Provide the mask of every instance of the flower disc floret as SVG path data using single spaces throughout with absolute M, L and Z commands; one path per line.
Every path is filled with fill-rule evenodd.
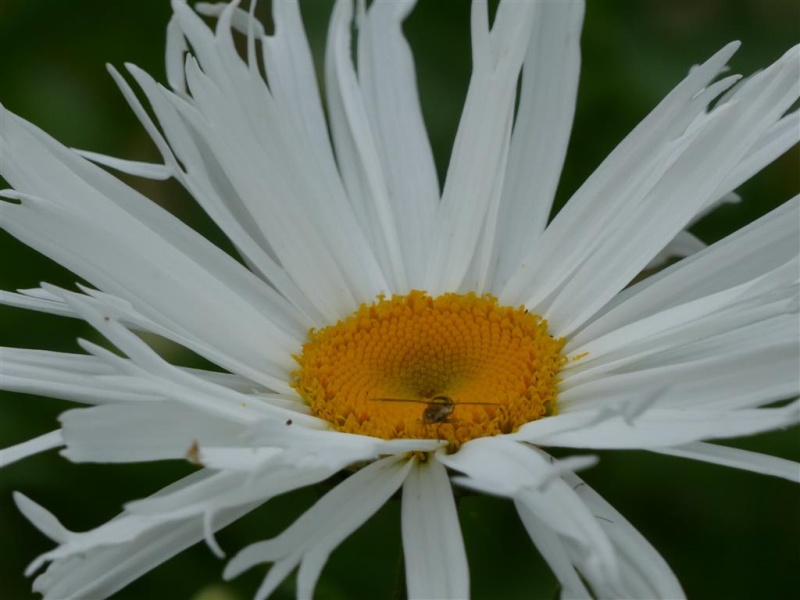
M 519 307 L 500 306 L 493 296 L 449 293 L 434 298 L 419 290 L 403 296 L 379 297 L 375 303 L 362 306 L 346 319 L 320 330 L 311 330 L 301 354 L 295 357 L 300 366 L 293 374 L 293 386 L 309 404 L 315 415 L 328 421 L 335 430 L 382 438 L 431 438 L 447 440 L 454 449 L 470 439 L 513 432 L 525 423 L 557 413 L 558 372 L 567 360 L 561 352 L 566 340 L 553 338 L 548 332 L 546 320 Z

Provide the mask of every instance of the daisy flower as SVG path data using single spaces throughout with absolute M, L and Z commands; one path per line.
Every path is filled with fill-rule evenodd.
M 280 534 L 240 549 L 224 566 L 226 580 L 260 565 L 271 565 L 254 596 L 265 599 L 296 569 L 298 598 L 310 598 L 330 554 L 396 493 L 400 495 L 405 584 L 410 598 L 467 598 L 470 574 L 452 486 L 511 499 L 532 542 L 560 582 L 563 597 L 678 598 L 682 587 L 656 548 L 576 473 L 598 461 L 586 450 L 641 449 L 797 480 L 797 463 L 707 442 L 782 428 L 798 422 L 798 359 L 799 198 L 795 198 L 709 248 L 685 230 L 798 140 L 798 112 L 789 112 L 798 95 L 799 48 L 745 79 L 724 72 L 738 44 L 730 44 L 694 68 L 616 148 L 548 223 L 573 119 L 580 59 L 581 2 L 501 2 L 491 23 L 485 1 L 471 4 L 472 74 L 446 175 L 440 187 L 419 104 L 412 56 L 401 29 L 413 2 L 337 2 L 331 17 L 324 62 L 324 106 L 296 0 L 273 3 L 274 35 L 237 3 L 188 5 L 176 0 L 167 30 L 167 88 L 133 65 L 110 73 L 162 156 L 156 165 L 71 150 L 4 108 L 0 114 L 0 174 L 11 187 L 3 191 L 2 228 L 84 279 L 76 291 L 49 284 L 1 295 L 7 305 L 85 320 L 110 344 L 81 340 L 82 354 L 3 348 L 1 387 L 85 404 L 62 414 L 60 429 L 2 451 L 3 465 L 55 447 L 74 462 L 124 463 L 172 459 L 197 464 L 196 471 L 149 497 L 129 502 L 119 516 L 87 532 L 71 532 L 40 504 L 17 492 L 16 506 L 56 547 L 35 559 L 26 571 L 45 598 L 106 597 L 201 539 L 222 558 L 214 533 L 276 496 L 340 476 L 330 490 Z M 233 245 L 232 257 L 102 168 L 155 179 L 172 178 L 188 190 Z M 170 363 L 141 334 L 156 334 L 204 357 L 214 368 L 186 368 Z

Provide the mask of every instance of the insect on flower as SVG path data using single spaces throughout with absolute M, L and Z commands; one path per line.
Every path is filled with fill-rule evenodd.
M 433 424 L 452 423 L 455 421 L 450 418 L 457 405 L 492 405 L 497 403 L 485 402 L 454 402 L 451 397 L 443 395 L 438 395 L 430 398 L 420 399 L 384 398 L 378 398 L 372 399 L 372 401 L 385 402 L 402 402 L 423 403 L 428 405 L 423 412 L 422 421 L 425 424 Z

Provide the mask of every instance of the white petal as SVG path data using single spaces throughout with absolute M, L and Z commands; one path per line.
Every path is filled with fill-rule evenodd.
M 87 288 L 82 288 L 86 296 L 67 291 L 47 284 L 43 284 L 46 289 L 66 300 L 65 304 L 69 307 L 74 304 L 91 306 L 95 313 L 101 313 L 110 320 L 115 320 L 132 330 L 145 331 L 158 334 L 196 352 L 217 364 L 224 366 L 238 375 L 240 381 L 250 381 L 248 390 L 268 388 L 281 393 L 293 394 L 287 378 L 287 368 L 263 363 L 256 368 L 242 361 L 237 360 L 204 340 L 199 339 L 188 333 L 184 335 L 166 327 L 140 313 L 127 301 L 115 296 Z M 83 313 L 70 308 L 72 312 L 82 318 Z
M 400 238 L 410 289 L 421 288 L 430 244 L 434 235 L 435 216 L 439 198 L 439 186 L 432 152 L 423 120 L 417 88 L 413 58 L 408 44 L 403 35 L 401 25 L 415 5 L 416 1 L 400 2 L 381 0 L 373 3 L 359 23 L 358 52 L 358 77 L 361 93 L 370 122 Z
M 289 571 L 309 557 L 309 565 L 301 568 L 298 579 L 298 597 L 303 598 L 311 597 L 321 565 L 326 559 L 328 554 L 382 506 L 385 502 L 402 484 L 414 462 L 400 457 L 391 456 L 372 463 L 357 472 L 333 489 L 279 536 L 271 540 L 250 545 L 234 557 L 226 566 L 224 577 L 229 579 L 262 562 L 276 562 L 257 594 L 257 598 L 265 598 L 277 587 Z
M 534 2 L 505 2 L 500 4 L 492 29 L 488 30 L 487 8 L 485 2 L 474 2 L 472 14 L 473 32 L 473 73 L 453 149 L 437 218 L 436 234 L 425 281 L 425 289 L 434 295 L 458 289 L 470 265 L 474 251 L 494 191 L 503 181 L 500 162 L 509 131 L 508 122 L 514 108 L 518 78 L 530 35 Z
M 297 427 L 294 422 L 290 423 L 276 420 L 264 420 L 253 425 L 248 438 L 249 443 L 263 447 L 279 448 L 285 451 L 278 457 L 281 464 L 336 470 L 357 462 L 373 460 L 381 456 L 414 452 L 427 452 L 434 451 L 444 446 L 445 442 L 429 439 L 404 439 L 384 440 L 372 437 L 352 434 L 328 429 L 328 424 L 320 419 L 320 426 L 313 429 L 307 426 Z
M 325 469 L 293 468 L 282 465 L 278 468 L 267 468 L 248 473 L 240 471 L 216 471 L 210 476 L 197 484 L 129 503 L 125 507 L 126 511 L 134 515 L 156 517 L 173 520 L 213 515 L 223 509 L 264 502 L 279 495 L 323 481 L 334 474 L 335 470 Z
M 502 302 L 514 305 L 526 299 L 526 290 L 534 284 L 540 291 L 537 298 L 546 298 L 563 284 L 579 264 L 583 263 L 630 200 L 628 196 L 645 187 L 651 187 L 674 159 L 675 141 L 679 139 L 692 119 L 702 112 L 705 106 L 712 98 L 703 95 L 702 91 L 719 72 L 739 45 L 730 44 L 694 70 L 623 140 L 575 194 L 549 225 L 544 233 L 531 249 L 500 295 Z
M 171 87 L 178 92 L 186 93 L 186 85 L 183 67 L 185 53 L 188 49 L 185 38 L 182 33 L 175 17 L 173 16 L 168 23 L 166 39 L 165 60 L 165 65 L 167 77 Z
M 645 268 L 645 270 L 653 269 L 661 267 L 669 260 L 673 258 L 683 258 L 696 253 L 708 247 L 704 242 L 688 231 L 685 230 L 678 233 L 666 247 L 657 254 Z
M 797 339 L 789 329 L 777 339 L 764 342 L 756 338 L 753 344 L 743 343 L 741 352 L 736 346 L 719 348 L 717 352 L 694 352 L 691 345 L 652 358 L 614 374 L 603 374 L 564 390 L 559 396 L 560 407 L 565 412 L 575 410 L 607 409 L 632 399 L 660 393 L 660 406 L 680 408 L 697 408 L 713 410 L 734 410 L 738 408 L 759 406 L 800 394 L 800 382 L 795 375 L 800 353 Z M 796 326 L 797 319 L 788 321 Z M 726 336 L 720 336 L 722 345 Z
M 305 335 L 304 329 L 274 302 L 268 288 L 240 266 L 161 209 L 49 139 L 36 140 L 41 134 L 4 112 L 3 143 L 18 150 L 7 149 L 5 153 L 15 158 L 3 160 L 3 174 L 21 189 L 34 189 L 66 199 L 67 206 L 19 193 L 3 195 L 24 198 L 21 205 L 5 204 L 3 225 L 10 232 L 107 291 L 118 293 L 134 303 L 139 311 L 176 333 L 190 332 L 231 356 L 258 366 L 261 371 L 271 352 L 273 360 L 285 360 Z M 125 209 L 111 202 L 110 198 L 126 198 Z M 36 165 L 36 173 L 30 172 L 32 163 Z M 283 344 L 283 352 L 276 351 Z
M 35 454 L 59 447 L 64 445 L 64 442 L 61 430 L 57 430 L 4 449 L 0 449 L 0 468 L 3 468 L 19 460 L 26 458 Z
M 191 97 L 187 102 L 173 95 L 169 99 L 206 149 L 213 163 L 222 169 L 234 194 L 231 200 L 241 203 L 262 237 L 287 272 L 307 295 L 320 304 L 319 310 L 332 321 L 350 312 L 359 302 L 369 300 L 386 287 L 380 270 L 340 186 L 334 185 L 326 169 L 310 170 L 306 167 L 313 159 L 305 135 L 299 135 L 296 122 L 280 111 L 264 81 L 241 61 L 235 48 L 230 29 L 233 4 L 221 16 L 214 35 L 187 6 L 176 5 L 176 16 L 197 57 L 187 59 L 186 74 Z
M 403 486 L 402 511 L 403 544 L 408 595 L 409 599 L 423 599 L 436 598 L 457 600 L 469 597 L 469 572 L 462 534 L 459 526 L 458 515 L 446 469 L 440 462 L 433 458 L 412 468 Z
M 341 0 L 336 3 L 330 23 L 326 56 L 326 82 L 331 131 L 341 174 L 349 198 L 362 229 L 366 234 L 387 278 L 392 282 L 392 290 L 407 292 L 407 281 L 402 251 L 389 196 L 389 192 L 378 153 L 377 143 L 371 130 L 363 99 L 358 84 L 351 57 L 352 0 Z
M 589 467 L 596 463 L 596 458 L 589 456 L 568 458 L 556 462 L 542 452 L 512 440 L 511 436 L 499 436 L 490 438 L 476 438 L 463 445 L 457 453 L 449 455 L 440 451 L 435 457 L 447 467 L 464 473 L 467 477 L 455 478 L 458 483 L 491 494 L 513 497 L 526 490 L 533 490 L 544 487 L 559 476 L 564 469 L 576 469 Z
M 746 156 L 726 178 L 721 184 L 715 195 L 721 197 L 731 192 L 775 160 L 800 140 L 800 111 L 796 110 L 780 119 L 776 124 L 763 134 L 750 150 Z
M 603 373 L 628 371 L 667 364 L 675 360 L 669 358 L 677 352 L 693 351 L 698 358 L 710 358 L 714 354 L 707 345 L 716 337 L 740 336 L 738 347 L 721 348 L 717 343 L 718 354 L 733 351 L 741 352 L 791 344 L 797 337 L 786 331 L 776 331 L 777 335 L 769 339 L 762 339 L 757 330 L 757 324 L 766 325 L 773 321 L 791 327 L 797 320 L 797 284 L 791 281 L 800 267 L 800 262 L 795 260 L 754 281 L 673 307 L 617 329 L 576 349 L 574 356 L 583 356 L 580 360 L 574 361 L 565 368 L 561 389 L 570 389 L 586 381 L 598 379 Z M 698 345 L 704 346 L 704 352 L 693 347 Z M 740 331 L 751 335 L 737 336 Z
M 564 479 L 573 489 L 593 514 L 600 526 L 610 538 L 619 561 L 621 586 L 604 593 L 602 583 L 589 580 L 599 597 L 636 598 L 661 598 L 678 599 L 686 597 L 677 578 L 666 562 L 646 539 L 616 510 L 573 473 L 564 473 Z
M 22 514 L 42 533 L 54 541 L 60 543 L 66 542 L 73 534 L 63 526 L 57 518 L 43 507 L 30 499 L 23 494 L 18 492 L 14 492 L 13 497 L 15 503 Z
M 168 459 L 185 459 L 193 444 L 222 444 L 238 438 L 244 429 L 239 425 L 172 402 L 142 402 L 117 404 L 67 411 L 60 418 L 64 432 L 64 440 L 67 447 L 61 454 L 75 462 L 131 462 Z
M 468 477 L 456 477 L 452 481 L 482 492 L 511 497 L 544 522 L 555 532 L 570 539 L 573 546 L 577 544 L 579 552 L 570 559 L 576 561 L 594 577 L 606 581 L 616 581 L 614 556 L 608 541 L 591 516 L 579 502 L 570 488 L 562 482 L 559 475 L 573 468 L 584 468 L 597 462 L 594 457 L 572 457 L 556 462 L 541 451 L 499 438 L 482 438 L 485 442 L 476 445 L 477 439 L 469 444 L 473 446 L 469 457 L 458 457 L 469 445 L 463 446 L 455 458 L 439 459 L 451 466 L 466 473 Z
M 515 505 L 521 520 L 537 549 L 556 576 L 562 588 L 560 598 L 567 600 L 579 599 L 583 600 L 592 598 L 591 594 L 587 589 L 575 568 L 562 538 L 523 503 L 516 501 Z
M 621 417 L 603 419 L 595 425 L 555 434 L 537 437 L 536 443 L 547 446 L 559 446 L 575 448 L 612 449 L 653 449 L 686 444 L 706 439 L 744 436 L 774 429 L 785 428 L 800 422 L 800 405 L 796 402 L 785 407 L 768 409 L 716 410 L 667 409 L 651 408 L 632 422 Z
M 503 244 L 502 239 L 503 235 L 497 224 L 499 216 L 504 188 L 504 181 L 499 180 L 492 191 L 487 208 L 479 238 L 474 242 L 474 255 L 470 268 L 462 280 L 459 291 L 464 292 L 468 291 L 479 294 L 486 293 L 489 289 L 496 262 L 496 243 Z M 497 168 L 499 173 L 505 173 L 507 165 L 511 138 L 512 118 L 509 114 L 507 126 L 507 132 L 504 137 L 505 142 L 500 151 L 500 157 Z
M 115 541 L 124 542 L 134 538 L 149 528 L 160 524 L 159 520 L 145 520 L 123 513 L 99 527 L 87 532 L 81 533 L 72 532 L 63 527 L 50 512 L 21 494 L 16 494 L 15 499 L 21 512 L 39 529 L 46 535 L 62 545 L 36 559 L 26 570 L 27 575 L 34 572 L 46 562 L 58 558 L 64 558 L 99 546 L 111 544 Z M 198 471 L 175 482 L 153 495 L 153 497 L 185 488 L 191 488 L 208 479 L 211 473 L 207 471 Z
M 172 175 L 172 168 L 165 165 L 154 163 L 148 163 L 137 161 L 126 160 L 97 153 L 83 150 L 72 149 L 79 155 L 97 164 L 109 167 L 127 174 L 154 180 L 164 180 L 169 179 Z
M 79 342 L 83 348 L 119 370 L 122 374 L 133 376 L 141 388 L 158 394 L 234 422 L 249 423 L 268 417 L 279 419 L 291 418 L 311 424 L 320 421 L 298 408 L 288 408 L 282 403 L 271 403 L 268 398 L 245 395 L 200 378 L 167 363 L 142 341 L 119 323 L 99 310 L 95 300 L 78 294 L 64 297 L 87 321 L 132 359 L 126 360 L 105 349 L 83 340 Z
M 91 355 L 85 355 L 1 347 L 3 375 L 0 379 L 0 389 L 52 397 L 87 404 L 101 404 L 113 402 L 142 402 L 164 399 L 149 386 L 127 378 L 119 377 L 120 371 Z M 258 393 L 258 398 L 263 398 L 262 388 L 247 379 L 232 374 L 184 368 L 187 373 L 218 385 L 243 393 Z M 298 401 L 289 401 L 293 406 Z
M 597 318 L 574 336 L 566 348 L 567 353 L 602 335 L 660 311 L 751 281 L 797 257 L 797 248 L 800 241 L 800 197 L 795 197 L 756 221 L 704 250 L 621 292 Z
M 559 335 L 566 335 L 578 328 L 618 292 L 708 203 L 714 200 L 713 193 L 721 181 L 767 129 L 772 126 L 796 98 L 796 62 L 800 54 L 791 51 L 771 67 L 748 80 L 730 99 L 690 125 L 676 140 L 661 142 L 663 156 L 646 168 L 637 168 L 615 187 L 615 199 L 581 207 L 590 229 L 553 230 L 565 236 L 555 245 L 571 243 L 580 238 L 580 250 L 564 250 L 565 255 L 556 257 L 544 246 L 547 231 L 534 257 L 560 282 L 552 287 L 549 282 L 539 280 L 535 271 L 526 275 L 532 295 L 526 297 L 525 304 L 549 319 L 552 329 Z M 563 263 L 571 257 L 579 259 L 571 264 Z M 641 148 L 642 158 L 648 153 Z M 605 235 L 612 229 L 615 235 Z
M 180 293 L 180 284 L 190 281 L 197 286 L 204 286 L 208 294 L 218 298 L 233 309 L 238 306 L 244 313 L 255 312 L 253 324 L 268 319 L 274 326 L 286 327 L 299 317 L 277 294 L 217 248 L 161 208 L 60 144 L 35 127 L 5 110 L 0 109 L 3 126 L 0 141 L 4 149 L 3 175 L 18 190 L 17 194 L 5 193 L 6 197 L 25 198 L 23 205 L 33 203 L 32 210 L 69 215 L 69 221 L 75 221 L 75 227 L 90 228 L 91 236 L 79 244 L 65 233 L 39 241 L 44 248 L 63 260 L 70 255 L 81 260 L 68 260 L 74 272 L 88 271 L 109 287 L 130 291 L 131 279 L 142 267 L 135 269 L 137 263 L 151 258 L 165 269 L 172 269 L 163 281 L 152 282 L 160 273 L 153 264 L 145 274 L 150 278 L 139 282 L 137 291 L 151 302 L 168 314 L 167 310 L 154 299 L 148 299 L 156 286 L 164 296 L 168 292 Z M 124 246 L 111 255 L 133 263 L 128 265 L 104 259 L 102 251 L 97 251 L 90 260 L 82 256 L 92 250 L 91 243 L 94 239 L 105 240 L 113 236 L 115 246 Z M 4 209 L 4 224 L 37 240 L 44 237 L 38 230 L 22 232 L 14 217 L 25 218 L 25 207 L 5 204 Z M 128 276 L 125 282 L 118 282 L 117 266 Z M 199 303 L 195 297 L 181 304 L 190 305 Z M 137 254 L 129 256 L 130 250 L 127 246 L 136 246 Z M 43 216 L 37 226 L 46 227 L 46 220 Z M 46 199 L 37 202 L 32 196 Z M 202 331 L 203 327 L 196 325 L 195 330 Z
M 2 348 L 2 363 L 3 375 L 0 379 L 0 389 L 17 392 L 34 394 L 89 404 L 100 404 L 108 402 L 137 402 L 160 399 L 157 394 L 145 392 L 108 380 L 117 371 L 92 356 L 59 353 L 11 348 Z
M 75 313 L 58 298 L 48 294 L 44 290 L 37 288 L 27 290 L 18 290 L 19 293 L 0 290 L 0 304 L 37 311 L 60 316 L 76 317 Z
M 318 314 L 281 267 L 260 246 L 250 218 L 234 202 L 225 200 L 235 195 L 225 175 L 210 162 L 214 159 L 197 146 L 186 123 L 181 119 L 177 111 L 165 97 L 167 92 L 161 89 L 150 76 L 133 66 L 128 67 L 141 86 L 170 141 L 168 144 L 128 84 L 116 70 L 109 66 L 109 71 L 136 115 L 160 151 L 166 164 L 170 166 L 174 177 L 192 194 L 195 199 L 231 240 L 252 269 L 273 285 L 295 306 L 313 320 Z
M 503 189 L 503 201 L 498 226 L 502 236 L 498 243 L 497 270 L 494 281 L 494 289 L 500 289 L 532 244 L 544 230 L 549 216 L 567 149 L 574 114 L 581 60 L 579 42 L 585 7 L 582 1 L 572 2 L 537 2 L 532 33 L 523 67 L 520 100 L 511 141 L 510 156 Z
M 44 561 L 52 560 L 50 567 L 34 581 L 34 589 L 50 600 L 78 597 L 107 597 L 184 549 L 204 538 L 203 524 L 200 519 L 169 522 L 154 518 L 128 516 L 124 514 L 97 529 L 84 533 L 72 533 L 64 530 L 63 545 L 41 556 L 29 567 L 29 572 L 38 568 Z M 213 524 L 213 529 L 220 529 L 254 508 L 253 503 L 220 512 Z M 195 474 L 165 490 L 194 484 L 202 474 Z M 25 514 L 31 518 L 36 526 L 44 529 L 46 519 L 34 518 L 26 509 Z M 46 515 L 50 514 L 38 507 Z
M 795 482 L 800 482 L 800 463 L 793 461 L 763 454 L 740 449 L 700 442 L 682 446 L 654 449 L 657 453 L 686 458 L 732 467 L 754 472 L 783 478 Z

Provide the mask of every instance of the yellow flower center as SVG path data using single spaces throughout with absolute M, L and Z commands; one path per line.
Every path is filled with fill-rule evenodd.
M 372 305 L 363 305 L 348 318 L 324 329 L 309 331 L 308 340 L 297 360 L 299 367 L 293 374 L 293 386 L 309 404 L 313 413 L 341 431 L 387 439 L 406 438 L 428 438 L 446 440 L 453 450 L 473 438 L 513 432 L 525 423 L 556 413 L 558 373 L 567 359 L 560 353 L 566 341 L 549 336 L 546 321 L 520 307 L 499 306 L 495 297 L 450 293 L 433 298 L 419 290 L 404 296 L 380 297 Z

